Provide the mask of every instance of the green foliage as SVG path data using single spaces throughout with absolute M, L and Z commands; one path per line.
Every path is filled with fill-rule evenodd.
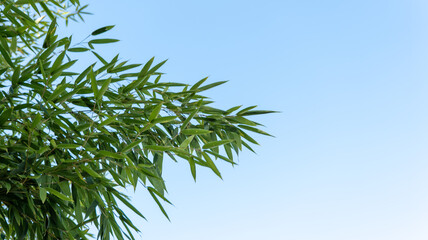
M 98 239 L 134 239 L 132 231 L 140 231 L 118 206 L 119 201 L 138 215 L 144 217 L 121 191 L 127 187 L 140 185 L 147 190 L 167 218 L 162 203 L 169 203 L 164 194 L 166 189 L 162 176 L 163 159 L 183 160 L 189 163 L 192 176 L 196 179 L 196 166 L 208 167 L 221 178 L 215 162 L 221 160 L 234 164 L 234 153 L 238 154 L 244 146 L 252 151 L 250 144 L 258 144 L 247 132 L 268 134 L 256 128 L 259 124 L 248 119 L 244 116 L 273 112 L 256 110 L 251 107 L 238 111 L 240 106 L 225 110 L 213 108 L 202 92 L 223 83 L 219 82 L 205 85 L 206 77 L 192 86 L 181 83 L 161 82 L 162 74 L 158 70 L 166 61 L 155 64 L 154 57 L 142 66 L 123 61 L 117 56 L 112 59 L 106 59 L 96 52 L 96 44 L 113 44 L 117 39 L 97 37 L 114 27 L 108 26 L 97 29 L 89 37 L 88 41 L 74 44 L 71 37 L 60 38 L 56 33 L 57 19 L 73 20 L 77 17 L 82 18 L 86 6 L 81 6 L 78 0 L 2 0 L 0 7 L 0 220 L 0 239 L 87 239 L 92 237 L 88 232 L 88 226 L 92 224 L 98 228 Z M 93 55 L 99 60 L 81 71 L 72 65 L 86 54 Z

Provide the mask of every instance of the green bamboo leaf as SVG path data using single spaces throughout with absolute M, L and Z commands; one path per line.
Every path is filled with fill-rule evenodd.
M 172 205 L 172 203 L 167 199 L 162 195 L 164 194 L 159 193 L 156 189 L 152 187 L 148 187 L 148 190 L 154 193 L 158 196 L 163 200 L 168 203 Z
M 39 196 L 43 204 L 45 202 L 47 195 L 47 191 L 46 189 L 41 187 L 39 190 Z
M 129 201 L 122 196 L 118 192 L 114 191 L 113 194 L 123 203 L 135 213 L 144 219 L 146 219 L 141 212 L 136 209 Z
M 88 74 L 91 82 L 91 85 L 95 98 L 98 99 L 98 92 L 97 81 L 94 74 L 93 70 L 91 69 Z
M 243 113 L 237 114 L 243 116 L 256 115 L 267 114 L 274 113 L 278 113 L 278 111 L 274 111 L 262 110 L 255 110 L 251 111 L 247 111 Z
M 141 64 L 132 64 L 124 66 L 114 68 L 108 71 L 110 73 L 116 73 L 125 71 L 131 69 L 141 66 Z
M 212 131 L 204 129 L 194 128 L 187 128 L 189 129 L 185 129 L 181 131 L 182 134 L 189 135 L 197 135 L 208 134 L 212 132 Z
M 231 108 L 227 110 L 226 111 L 226 115 L 227 115 L 237 110 L 241 107 L 243 106 L 241 104 L 240 106 L 236 106 Z
M 159 180 L 163 180 L 155 174 L 145 168 L 147 167 L 143 165 L 145 164 L 140 164 L 138 165 L 139 169 L 138 167 L 139 171 L 140 171 L 144 174 L 150 177 L 155 178 Z
M 50 9 L 48 8 L 44 2 L 40 1 L 39 4 L 41 5 L 45 12 L 53 22 L 54 21 L 56 20 Z
M 93 125 L 89 123 L 85 123 L 85 124 L 78 125 L 76 128 L 76 130 L 82 132 L 91 127 Z
M 79 199 L 76 198 L 75 201 L 75 214 L 77 222 L 77 223 L 81 224 L 83 221 L 82 210 L 81 205 Z
M 165 60 L 156 65 L 151 69 L 147 72 L 147 75 L 154 74 L 156 71 L 157 70 L 163 65 L 164 65 L 164 63 L 168 60 Z
M 199 90 L 200 91 L 204 91 L 209 89 L 223 84 L 227 82 L 228 81 L 220 81 L 218 82 L 217 82 L 203 86 L 204 87 L 199 87 L 198 91 Z
M 196 83 L 190 88 L 190 91 L 197 90 L 199 86 L 203 84 L 208 78 L 209 77 L 206 77 L 200 80 Z
M 87 48 L 78 47 L 74 47 L 76 48 L 71 48 L 67 49 L 67 51 L 72 52 L 85 52 L 91 50 Z
M 50 25 L 46 34 L 46 36 L 42 46 L 44 47 L 42 48 L 49 48 L 54 41 L 56 28 L 56 18 L 54 18 L 50 11 L 48 12 L 46 12 L 50 18 L 51 18 L 52 21 Z M 45 7 L 47 6 L 43 5 L 42 6 L 44 9 L 46 11 Z M 40 4 L 42 4 L 41 2 Z
M 85 69 L 76 79 L 76 85 L 80 83 L 89 73 L 93 68 L 95 65 L 95 63 Z
M 81 227 L 86 225 L 92 223 L 97 220 L 97 216 L 84 221 L 83 222 L 82 213 L 80 210 L 80 212 L 76 212 L 76 217 L 78 224 L 69 230 L 69 231 L 73 231 L 80 228 Z M 74 237 L 72 236 L 69 238 L 71 239 Z M 77 209 L 79 207 L 76 207 L 76 211 Z M 90 208 L 92 206 L 91 204 Z M 89 207 L 88 210 L 90 210 Z M 94 209 L 95 211 L 95 206 Z M 81 209 L 80 207 L 79 209 Z
M 41 121 L 42 117 L 40 114 L 41 113 L 37 113 L 37 114 L 33 120 L 31 125 L 32 129 L 36 129 Z
M 76 144 L 57 144 L 57 146 L 55 147 L 62 149 L 62 148 L 65 149 L 74 149 L 79 147 L 82 145 Z
M 50 141 L 51 145 L 55 148 L 57 148 L 57 145 L 54 139 L 51 139 Z
M 208 165 L 209 168 L 218 176 L 222 179 L 222 178 L 221 174 L 216 166 L 212 160 L 207 153 L 203 152 L 201 152 Z
M 197 109 L 193 111 L 183 122 L 180 128 L 181 130 L 185 129 L 190 122 L 194 117 L 198 111 L 200 109 Z
M 233 140 L 229 140 L 231 139 L 227 140 L 223 140 L 210 142 L 205 144 L 202 148 L 204 149 L 208 149 L 220 146 L 228 143 L 233 142 Z
M 140 72 L 138 76 L 138 79 L 142 79 L 145 75 L 146 76 L 150 68 L 152 63 L 153 63 L 154 59 L 154 57 L 152 57 L 144 66 Z
M 0 45 L 0 52 L 3 57 L 10 67 L 15 68 L 15 67 L 12 61 L 8 52 L 8 51 L 5 50 L 1 44 Z
M 243 131 L 241 130 L 239 130 L 240 135 L 250 142 L 254 144 L 259 145 L 258 142 L 251 137 Z
M 77 60 L 73 60 L 68 62 L 67 62 L 64 64 L 60 66 L 55 69 L 51 69 L 53 70 L 51 74 L 52 75 L 56 75 L 51 78 L 49 82 L 52 82 L 57 77 L 65 70 L 69 68 L 73 65 L 74 65 L 75 62 L 77 62 Z
M 173 147 L 166 146 L 150 145 L 145 145 L 144 147 L 143 145 L 144 149 L 158 151 L 172 151 L 176 149 Z
M 12 38 L 10 47 L 11 51 L 11 52 L 15 53 L 17 50 L 17 46 L 18 42 L 17 41 L 17 37 L 15 36 L 13 37 Z
M 97 53 L 93 51 L 90 52 L 94 54 L 92 55 L 95 55 L 104 65 L 108 65 L 108 62 Z
M 89 167 L 84 165 L 80 165 L 79 167 L 90 175 L 95 178 L 101 178 L 101 175 L 100 175 L 95 171 Z
M 242 143 L 246 148 L 254 153 L 256 153 L 247 143 L 243 141 Z
M 44 188 L 50 193 L 63 200 L 73 202 L 73 200 L 67 196 L 62 193 L 59 192 L 54 189 L 48 187 Z
M 234 116 L 232 117 L 225 117 L 228 119 L 234 121 L 238 123 L 240 123 L 252 126 L 256 126 L 258 124 L 241 116 Z
M 77 90 L 75 89 L 72 91 L 68 92 L 65 94 L 64 94 L 58 98 L 56 100 L 57 103 L 61 103 L 67 100 L 76 94 Z
M 53 71 L 55 71 L 61 64 L 65 56 L 66 52 L 67 51 L 63 51 L 56 59 L 54 63 L 53 63 L 51 68 L 52 68 Z
M 24 21 L 27 23 L 25 24 L 28 24 L 34 27 L 35 25 L 34 20 L 26 14 L 14 6 L 10 6 L 11 9 L 22 18 L 28 21 Z
M 102 86 L 99 91 L 97 98 L 97 100 L 101 100 L 104 94 L 108 89 L 109 86 L 111 82 L 111 78 L 108 78 L 108 79 L 104 81 Z
M 183 141 L 180 145 L 180 148 L 186 148 L 190 143 L 193 139 L 194 137 L 194 135 L 192 135 L 190 136 Z
M 226 158 L 226 157 L 222 155 L 215 152 L 206 150 L 207 153 L 211 154 L 216 157 L 221 159 L 232 164 L 232 165 L 236 165 L 238 164 L 234 162 L 233 159 Z
M 51 148 L 48 146 L 44 146 L 40 148 L 39 149 L 37 152 L 37 154 L 42 154 Z
M 193 157 L 190 157 L 188 160 L 189 162 L 191 173 L 194 180 L 196 183 L 196 165 L 194 160 Z
M 128 164 L 128 167 L 132 168 L 136 170 L 137 170 L 137 167 L 130 157 L 126 155 L 123 155 L 123 156 Z M 137 184 L 137 181 L 134 182 Z M 136 185 L 133 186 L 136 187 Z
M 150 129 L 157 124 L 151 123 L 150 123 L 146 125 L 140 130 L 140 133 L 142 133 Z
M 147 83 L 148 77 L 140 79 L 138 79 L 133 81 L 129 84 L 124 87 L 122 91 L 124 92 L 122 93 L 126 93 L 129 92 L 134 89 L 139 89 L 139 87 L 137 86 L 144 85 L 146 81 Z
M 140 144 L 142 141 L 143 140 L 139 140 L 134 142 L 133 142 L 125 146 L 122 150 L 123 153 L 125 153 L 132 149 L 136 146 Z
M 106 125 L 108 125 L 113 122 L 117 122 L 116 117 L 117 116 L 112 116 L 108 118 L 102 122 L 96 127 L 99 128 L 100 128 Z
M 9 68 L 7 67 L 0 69 L 0 75 L 1 75 L 6 72 Z
M 58 42 L 53 43 L 55 44 L 49 45 L 45 51 L 43 51 L 39 58 L 40 60 L 44 60 L 48 58 L 55 50 L 58 46 Z
M 252 106 L 250 106 L 245 108 L 241 110 L 237 113 L 238 116 L 244 114 L 246 112 L 251 110 L 252 109 L 256 108 L 258 106 L 256 105 Z
M 105 44 L 117 42 L 120 40 L 114 39 L 95 39 L 90 41 L 87 43 L 92 44 Z
M 11 115 L 12 111 L 12 109 L 10 108 L 6 108 L 0 115 L 0 126 L 3 126 L 6 121 L 8 121 Z
M 273 136 L 259 129 L 245 125 L 238 125 L 238 127 L 251 131 L 257 133 L 269 136 Z
M 165 217 L 170 221 L 170 219 L 162 205 L 159 201 L 154 192 L 153 193 L 153 188 L 150 188 L 148 189 L 150 194 L 157 204 L 158 206 L 161 210 Z
M 57 86 L 57 87 L 51 95 L 49 96 L 48 101 L 52 101 L 56 99 L 60 94 L 64 93 L 67 87 L 67 85 L 65 84 L 61 84 Z
M 91 35 L 98 35 L 108 31 L 114 27 L 114 25 L 109 25 L 111 26 L 106 26 L 98 29 L 92 32 Z
M 117 159 L 121 159 L 126 158 L 122 155 L 117 153 L 110 152 L 105 150 L 101 150 L 97 153 L 102 156 L 109 157 Z
M 85 215 L 85 219 L 89 217 L 95 210 L 98 205 L 98 201 L 97 200 L 93 200 L 89 207 L 87 209 Z
M 17 66 L 14 71 L 14 74 L 13 72 L 11 83 L 12 81 L 12 86 L 17 86 L 19 83 L 19 77 L 21 72 L 20 70 L 20 66 Z
M 154 120 L 158 115 L 159 114 L 162 107 L 162 103 L 161 103 L 157 105 L 152 111 L 148 119 L 150 121 Z
M 115 220 L 115 217 L 111 215 L 110 214 L 109 221 L 110 225 L 113 229 L 113 233 L 114 232 L 117 239 L 120 240 L 124 240 L 122 232 L 119 226 Z
M 159 123 L 163 123 L 170 122 L 176 119 L 178 117 L 176 116 L 170 116 L 166 117 L 163 117 L 157 118 L 152 121 L 152 123 L 156 124 Z

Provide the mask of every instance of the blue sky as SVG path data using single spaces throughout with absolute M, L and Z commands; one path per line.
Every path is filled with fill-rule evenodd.
M 171 223 L 167 221 L 146 192 L 139 189 L 133 196 L 133 202 L 148 217 L 148 222 L 132 217 L 142 231 L 141 239 L 209 240 L 264 239 L 297 240 L 400 240 L 405 239 L 420 240 L 428 238 L 428 94 L 428 2 L 422 0 L 356 1 L 275 0 L 193 1 L 189 0 L 125 1 L 91 1 L 89 9 L 94 15 L 86 17 L 86 24 L 72 23 L 67 33 L 75 33 L 75 40 L 102 26 L 117 25 L 106 36 L 122 40 L 103 49 L 107 55 L 121 54 L 122 58 L 142 64 L 155 55 L 158 61 L 169 59 L 162 71 L 167 73 L 165 80 L 192 83 L 208 75 L 211 81 L 230 80 L 227 84 L 207 92 L 217 106 L 226 108 L 238 105 L 257 105 L 261 108 L 282 111 L 278 114 L 253 118 L 266 125 L 265 129 L 277 138 L 258 136 L 261 146 L 255 148 L 257 156 L 247 151 L 240 155 L 239 166 L 233 168 L 225 164 L 220 164 L 224 181 L 205 169 L 199 169 L 196 185 L 186 163 L 167 162 L 164 173 L 169 191 L 168 197 L 175 205 L 167 208 Z

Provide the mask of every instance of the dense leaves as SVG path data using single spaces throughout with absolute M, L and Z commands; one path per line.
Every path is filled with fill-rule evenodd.
M 249 120 L 246 116 L 271 112 L 238 107 L 222 110 L 210 106 L 211 102 L 202 93 L 225 82 L 205 84 L 206 77 L 192 86 L 187 84 L 162 81 L 162 73 L 158 72 L 165 61 L 156 64 L 154 57 L 143 65 L 122 61 L 118 55 L 109 60 L 96 51 L 96 44 L 113 44 L 118 40 L 97 37 L 114 27 L 104 26 L 92 32 L 86 42 L 73 43 L 71 36 L 60 38 L 56 33 L 57 19 L 64 18 L 66 22 L 85 13 L 78 0 L 20 0 L 1 1 L 0 10 L 0 224 L 0 239 L 87 239 L 92 237 L 88 232 L 88 225 L 93 224 L 98 230 L 98 238 L 134 239 L 133 232 L 139 230 L 118 206 L 119 201 L 142 218 L 143 214 L 132 205 L 122 190 L 127 187 L 139 185 L 147 190 L 164 214 L 168 217 L 162 205 L 169 202 L 164 195 L 166 188 L 162 176 L 163 160 L 168 159 L 188 162 L 192 176 L 196 179 L 196 166 L 208 167 L 221 178 L 215 162 L 221 160 L 234 164 L 234 154 L 257 143 L 247 132 L 269 135 L 256 127 L 260 124 Z M 97 62 L 81 69 L 74 66 L 78 58 L 84 58 L 90 55 L 96 56 Z

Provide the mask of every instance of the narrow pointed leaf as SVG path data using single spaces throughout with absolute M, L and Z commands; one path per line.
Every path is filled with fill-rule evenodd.
M 129 151 L 130 150 L 135 147 L 143 141 L 141 140 L 137 141 L 136 141 L 129 144 L 125 146 L 122 150 L 123 153 L 125 153 Z
M 159 201 L 156 196 L 153 192 L 154 191 L 150 191 L 149 189 L 149 192 L 152 197 L 155 201 L 162 212 L 166 218 L 170 221 L 170 219 L 162 205 Z
M 47 190 L 44 188 L 40 188 L 39 191 L 39 195 L 42 202 L 43 203 L 45 202 L 47 195 Z
M 154 120 L 158 115 L 162 107 L 162 103 L 161 103 L 157 105 L 153 110 L 150 115 L 148 119 L 150 121 Z
M 194 135 L 190 136 L 183 141 L 180 145 L 180 148 L 186 148 L 190 143 L 193 139 L 194 137 Z
M 103 150 L 101 150 L 97 153 L 102 156 L 109 157 L 117 159 L 123 159 L 124 157 L 124 156 L 120 154 L 107 151 Z
M 91 85 L 95 98 L 98 99 L 98 92 L 97 81 L 95 77 L 94 72 L 91 70 L 90 69 L 89 75 L 91 83 Z
M 151 69 L 147 72 L 147 76 L 148 75 L 155 73 L 157 69 L 158 70 L 167 60 L 165 60 L 156 65 Z
M 75 48 L 71 48 L 67 49 L 67 51 L 72 52 L 85 52 L 91 50 L 87 48 L 77 47 Z
M 109 25 L 111 26 L 106 26 L 98 29 L 92 32 L 91 35 L 98 35 L 108 31 L 114 27 L 114 25 Z
M 3 45 L 2 47 L 0 43 L 0 52 L 3 57 L 10 67 L 15 68 L 15 67 L 11 59 L 9 54 L 3 47 Z
M 245 125 L 238 125 L 238 127 L 251 131 L 257 133 L 269 136 L 273 136 L 259 129 Z
M 111 82 L 111 78 L 107 78 L 109 79 L 105 80 L 103 84 L 98 93 L 97 99 L 100 100 L 101 100 L 104 94 L 108 89 L 109 86 Z
M 0 115 L 0 126 L 3 126 L 6 121 L 9 120 L 10 116 L 11 116 L 12 110 L 11 108 L 6 108 Z
M 173 121 L 178 117 L 176 116 L 170 116 L 166 117 L 160 117 L 153 120 L 152 122 L 156 124 L 159 123 L 165 123 Z
M 212 160 L 207 153 L 203 152 L 202 153 L 202 154 L 207 163 L 209 168 L 218 176 L 222 179 L 222 177 L 218 169 Z
M 59 192 L 54 189 L 47 187 L 46 186 L 46 190 L 50 193 L 63 200 L 73 202 L 73 200 L 67 196 L 62 193 Z
M 145 75 L 146 76 L 150 68 L 152 63 L 153 63 L 154 59 L 154 57 L 152 57 L 144 66 L 140 72 L 138 76 L 138 79 L 142 79 Z
M 105 44 L 117 42 L 120 40 L 114 39 L 95 39 L 90 41 L 87 43 L 92 44 Z
M 208 149 L 220 146 L 224 144 L 226 144 L 234 141 L 232 140 L 219 140 L 221 141 L 216 141 L 210 142 L 204 145 L 203 144 L 203 149 Z
M 188 128 L 190 129 L 185 129 L 181 131 L 182 134 L 189 135 L 197 135 L 208 134 L 212 132 L 212 131 L 204 129 L 192 128 Z
M 95 171 L 89 167 L 88 166 L 80 165 L 80 168 L 86 172 L 93 177 L 97 178 L 101 178 L 101 176 Z

